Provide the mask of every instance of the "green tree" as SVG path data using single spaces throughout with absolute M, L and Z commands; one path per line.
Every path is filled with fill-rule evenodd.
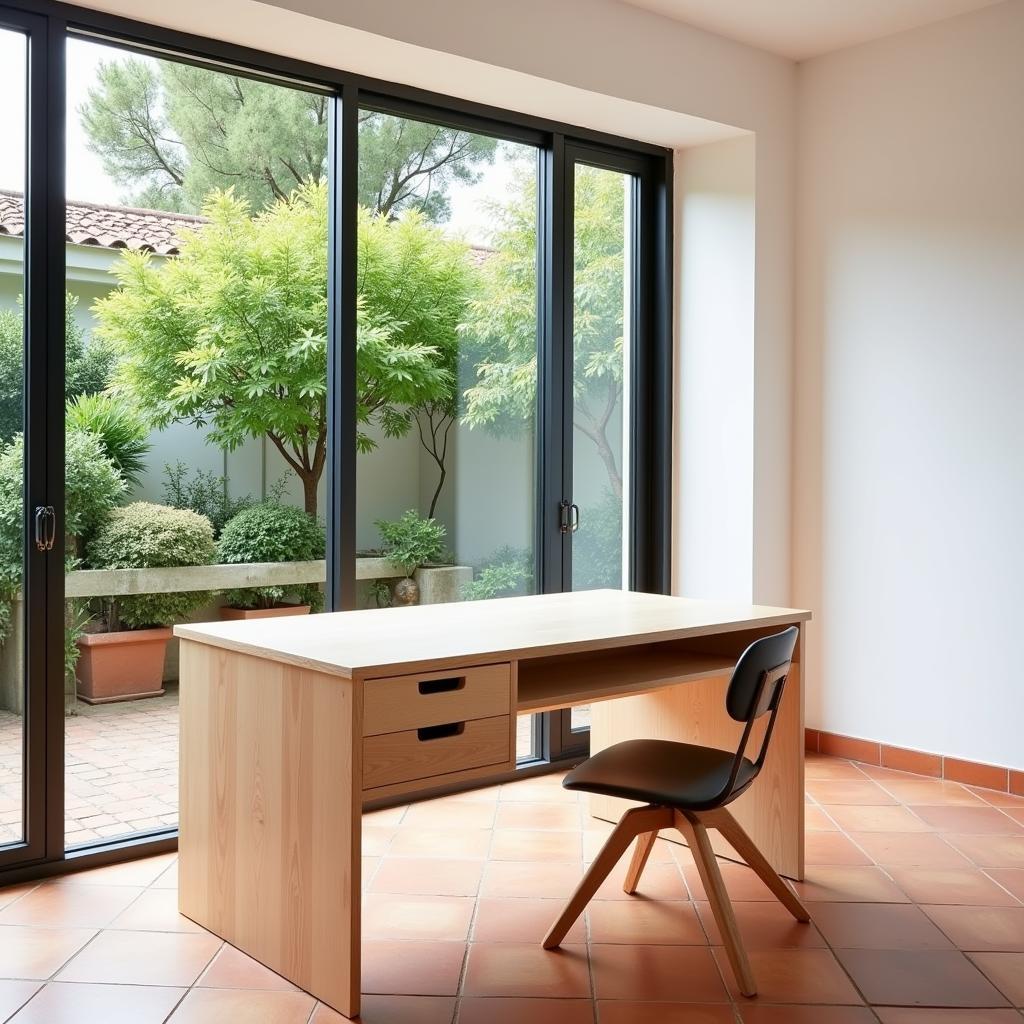
M 24 427 L 24 368 L 25 362 L 23 324 L 24 317 L 20 298 L 18 308 L 0 310 L 0 442 L 7 442 Z M 65 391 L 68 401 L 82 395 L 94 394 L 106 388 L 116 356 L 109 347 L 92 340 L 87 344 L 85 331 L 74 317 L 78 299 L 68 293 L 65 304 Z
M 463 419 L 470 426 L 486 426 L 494 432 L 514 436 L 533 421 L 536 403 L 537 368 L 536 311 L 536 187 L 533 175 L 522 174 L 509 201 L 493 207 L 495 252 L 481 267 L 481 288 L 472 300 L 463 335 L 474 352 L 476 378 L 465 391 Z M 593 443 L 606 471 L 611 494 L 622 501 L 622 470 L 609 437 L 609 425 L 620 406 L 623 392 L 624 265 L 625 198 L 622 175 L 578 165 L 575 174 L 573 426 Z
M 327 190 L 323 183 L 305 185 L 253 218 L 247 202 L 226 192 L 212 195 L 203 211 L 209 222 L 183 240 L 180 255 L 157 269 L 147 254 L 126 251 L 114 272 L 121 286 L 96 303 L 97 335 L 111 343 L 121 356 L 113 389 L 131 398 L 155 427 L 183 421 L 209 427 L 206 441 L 232 451 L 247 438 L 267 437 L 302 482 L 306 512 L 316 515 L 318 485 L 326 463 Z M 414 213 L 395 223 L 363 211 L 359 220 L 360 290 L 357 317 L 356 389 L 359 451 L 371 451 L 375 444 L 365 428 L 374 423 L 387 436 L 401 436 L 411 427 L 411 411 L 445 393 L 452 383 L 439 358 L 438 341 L 454 331 L 467 300 L 469 265 L 463 244 L 451 241 Z
M 92 151 L 98 155 L 109 178 L 126 190 L 125 199 L 137 205 L 198 213 L 211 190 L 232 187 L 257 210 L 286 197 L 295 187 L 326 174 L 328 98 L 324 95 L 170 61 L 132 57 L 100 62 L 96 82 L 78 112 Z M 390 216 L 415 207 L 437 222 L 448 215 L 448 188 L 453 181 L 475 182 L 481 165 L 494 159 L 495 140 L 443 127 L 369 111 L 360 111 L 360 202 L 371 210 Z

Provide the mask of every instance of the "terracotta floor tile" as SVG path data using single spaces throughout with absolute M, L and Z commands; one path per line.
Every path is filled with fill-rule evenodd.
M 776 898 L 753 871 L 746 866 L 719 859 L 718 864 L 727 892 L 733 902 L 756 901 L 769 901 L 776 902 Z M 683 868 L 683 875 L 693 900 L 706 900 L 706 894 L 697 869 L 695 865 L 689 865 Z
M 477 893 L 485 862 L 473 860 L 456 860 L 388 857 L 382 861 L 368 887 L 369 892 L 427 895 L 456 896 L 472 896 Z
M 512 897 L 568 899 L 582 876 L 582 865 L 570 863 L 551 863 L 500 861 L 487 863 L 479 893 L 484 896 L 505 898 Z
M 367 993 L 390 995 L 429 995 L 449 996 L 457 994 L 466 948 L 463 942 L 365 940 L 362 944 L 362 990 Z
M 2 926 L 0 932 L 0 973 L 12 979 L 44 980 L 50 977 L 93 938 L 97 933 L 91 929 L 53 928 L 38 928 L 19 926 Z
M 1024 1007 L 1024 952 L 976 952 L 968 955 L 975 964 L 1015 1007 Z
M 599 888 L 594 898 L 598 900 L 645 900 L 674 901 L 687 900 L 689 896 L 682 872 L 675 862 L 648 863 L 641 877 L 636 894 L 630 895 L 625 893 L 623 887 L 631 856 L 627 854 L 618 863 Z
M 595 859 L 607 840 L 613 828 L 609 825 L 607 829 L 598 830 L 588 829 L 582 832 L 583 844 L 583 858 L 585 862 L 590 863 Z M 674 862 L 673 849 L 687 849 L 681 844 L 660 839 L 656 842 L 649 855 L 648 864 Z M 632 847 L 625 856 L 629 857 L 632 852 Z
M 1008 890 L 1017 899 L 1024 902 L 1024 868 L 989 868 L 984 872 L 1001 886 Z
M 183 988 L 58 983 L 47 984 L 13 1019 L 9 1024 L 162 1024 L 187 991 Z
M 4 888 L 0 888 L 0 910 L 12 904 L 37 888 L 40 883 L 36 882 L 30 882 L 28 883 L 8 886 Z
M 870 1008 L 854 1006 L 758 1005 L 751 1003 L 744 1003 L 739 1009 L 743 1024 L 878 1024 Z
M 727 994 L 710 950 L 705 947 L 683 946 L 591 944 L 591 966 L 597 998 L 653 1001 L 710 1003 L 727 1001 Z
M 498 806 L 495 827 L 499 829 L 570 831 L 580 829 L 581 821 L 580 807 L 574 804 L 501 802 Z
M 810 780 L 847 780 L 864 781 L 866 777 L 863 771 L 848 760 L 827 756 L 816 755 L 808 753 L 805 757 L 805 779 Z
M 748 950 L 748 955 L 757 985 L 759 1003 L 820 1003 L 834 1005 L 859 1005 L 863 1002 L 829 949 L 789 949 L 785 950 Z M 743 1004 L 747 999 L 738 993 L 734 976 L 723 947 L 715 947 L 714 952 L 732 998 Z
M 448 802 L 442 801 L 427 801 L 422 803 L 409 805 L 401 823 L 403 828 L 410 827 L 438 830 L 469 828 L 481 828 L 488 829 L 494 826 L 496 803 L 492 802 L 468 801 Z
M 7 980 L 0 980 L 0 1019 L 5 1021 L 30 999 L 41 987 L 40 983 L 35 981 Z
M 1024 907 L 926 906 L 924 911 L 949 937 L 958 948 L 968 951 L 995 951 L 1024 952 Z
M 589 999 L 591 994 L 586 947 L 568 944 L 555 951 L 544 950 L 539 944 L 473 943 L 470 948 L 464 983 L 464 993 L 468 996 L 572 998 Z
M 1024 807 L 1024 797 L 1013 793 L 968 786 L 968 790 L 987 803 L 993 806 L 1017 808 Z
M 188 993 L 167 1024 L 223 1024 L 227 1021 L 244 1021 L 248 1024 L 307 1024 L 315 1002 L 312 996 L 300 991 L 255 992 L 240 990 L 194 989 Z
M 207 934 L 184 934 L 132 931 L 106 931 L 101 933 L 60 972 L 56 980 L 95 983 L 137 985 L 187 986 L 195 982 L 222 944 L 220 939 Z
M 563 774 L 556 777 L 550 776 L 541 776 L 531 779 L 526 779 L 502 786 L 499 795 L 500 801 L 523 802 L 546 802 L 578 804 L 582 796 L 579 792 L 564 789 L 562 785 Z
M 891 867 L 889 872 L 898 886 L 903 889 L 915 903 L 984 906 L 1020 906 L 1019 901 L 1001 885 L 997 884 L 982 871 L 973 867 L 961 868 L 934 868 L 918 865 L 913 867 Z
M 660 944 L 683 945 L 706 945 L 708 940 L 692 903 L 654 900 L 607 901 L 593 900 L 589 906 L 588 915 L 591 941 L 598 943 Z
M 177 889 L 178 885 L 178 862 L 174 861 L 150 886 L 152 888 L 166 888 Z
M 477 902 L 477 913 L 473 928 L 473 941 L 489 943 L 504 942 L 527 943 L 540 943 L 565 906 L 565 899 L 504 899 L 480 898 Z M 583 914 L 566 935 L 566 943 L 572 944 L 586 942 L 586 931 Z
M 950 949 L 954 946 L 938 927 L 916 906 L 905 904 L 892 904 L 848 903 L 813 903 L 810 908 L 814 922 L 832 948 L 904 949 Z
M 397 829 L 391 826 L 379 826 L 363 824 L 361 833 L 362 853 L 368 856 L 382 856 L 386 854 Z
M 594 1024 L 594 1008 L 591 1000 L 561 999 L 471 998 L 462 999 L 459 1011 L 458 1024 L 522 1024 L 527 1021 L 531 1024 Z
M 790 948 L 822 948 L 827 944 L 814 924 L 797 922 L 785 907 L 776 901 L 734 902 L 733 908 L 744 945 L 748 950 Z M 708 903 L 701 901 L 696 904 L 700 918 L 711 945 L 720 945 L 722 940 Z
M 197 982 L 197 987 L 205 987 L 225 989 L 269 990 L 292 990 L 296 987 L 284 978 L 233 946 L 225 943 Z
M 489 829 L 477 828 L 422 828 L 407 826 L 396 830 L 386 851 L 388 857 L 417 857 L 455 859 L 486 859 L 491 842 L 492 833 Z
M 823 805 L 828 813 L 833 817 L 843 830 L 850 832 L 919 832 L 932 831 L 931 827 L 903 806 Z
M 816 865 L 806 868 L 805 881 L 791 883 L 797 893 L 803 901 L 905 903 L 910 900 L 880 868 L 861 866 L 827 866 Z
M 401 806 L 366 812 L 363 817 L 363 824 L 378 827 L 390 827 L 399 825 L 404 819 L 410 805 Z
M 822 808 L 814 805 L 808 805 L 805 809 L 805 829 L 808 833 L 821 831 L 828 832 L 835 832 L 839 830 L 839 826 L 828 815 Z
M 967 856 L 979 867 L 1010 868 L 1024 868 L 1024 836 L 970 836 L 949 834 L 946 838 L 948 842 Z
M 830 780 L 810 779 L 806 780 L 806 790 L 820 805 L 892 805 L 897 803 L 896 799 L 875 782 L 863 777 L 859 780 Z
M 1020 1024 L 1021 1017 L 1014 1009 L 942 1009 L 932 1008 L 926 1009 L 887 1007 L 874 1008 L 882 1024 Z
M 916 814 L 939 831 L 965 835 L 1024 835 L 1024 826 L 998 808 L 981 806 L 972 807 L 964 806 L 947 807 L 921 806 L 912 808 Z
M 955 951 L 907 951 L 850 949 L 837 951 L 837 956 L 870 1003 L 889 1006 L 973 1007 L 982 1008 L 1008 1005 L 1004 998 L 963 954 Z
M 363 856 L 361 859 L 361 873 L 362 891 L 367 891 L 382 862 L 382 858 L 378 857 L 371 857 Z
M 882 867 L 925 865 L 936 867 L 971 867 L 971 862 L 959 852 L 946 843 L 939 835 L 925 832 L 906 833 L 874 832 L 850 832 L 848 836 Z
M 871 864 L 872 860 L 845 835 L 837 831 L 809 831 L 805 836 L 805 859 L 807 864 L 824 864 L 829 865 L 852 864 Z
M 362 935 L 369 939 L 406 939 L 467 941 L 474 908 L 474 900 L 470 898 L 382 894 L 371 893 L 364 897 L 362 908 Z
M 730 1004 L 703 1004 L 654 1002 L 602 1001 L 598 1004 L 600 1024 L 735 1024 L 736 1019 Z
M 0 912 L 0 925 L 31 925 L 39 927 L 66 927 L 99 928 L 105 927 L 145 891 L 138 886 L 68 885 L 47 881 Z
M 915 806 L 956 806 L 960 805 L 981 807 L 985 805 L 981 797 L 977 795 L 961 784 L 938 779 L 879 779 L 879 784 L 903 804 Z
M 67 874 L 60 877 L 57 881 L 61 884 L 74 884 L 145 886 L 155 881 L 177 858 L 177 853 L 168 853 Z
M 501 829 L 495 831 L 489 856 L 492 861 L 541 861 L 550 862 L 561 861 L 582 862 L 581 832 L 562 832 L 550 830 L 527 830 Z
M 1024 824 L 1024 807 L 1003 807 L 1002 810 L 1012 819 L 1019 824 Z
M 455 1007 L 455 999 L 451 997 L 371 995 L 362 995 L 361 1000 L 360 1024 L 451 1024 Z M 308 1024 L 350 1024 L 350 1020 L 323 1004 L 318 1004 Z
M 201 932 L 205 931 L 199 925 L 179 913 L 177 908 L 178 896 L 176 889 L 150 888 L 144 892 L 116 917 L 109 927 L 117 929 L 190 932 Z

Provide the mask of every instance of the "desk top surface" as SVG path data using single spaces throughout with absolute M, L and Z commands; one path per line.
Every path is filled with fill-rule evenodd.
M 232 622 L 176 625 L 177 637 L 277 661 L 295 664 L 348 678 L 396 675 L 442 665 L 461 665 L 613 648 L 810 620 L 810 611 L 607 590 L 587 591 L 413 607 L 365 610 Z

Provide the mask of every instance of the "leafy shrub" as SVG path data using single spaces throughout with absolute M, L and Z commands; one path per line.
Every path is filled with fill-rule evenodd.
M 479 568 L 475 579 L 463 586 L 462 594 L 463 600 L 480 600 L 525 593 L 533 578 L 533 559 L 529 551 L 505 546 L 493 553 Z
M 191 510 L 210 519 L 213 525 L 215 537 L 219 537 L 226 523 L 244 509 L 255 504 L 250 496 L 234 499 L 228 496 L 228 484 L 226 476 L 219 476 L 208 470 L 197 470 L 193 479 L 188 479 L 189 467 L 181 460 L 172 465 L 164 464 L 164 503 L 174 508 Z
M 103 569 L 138 568 L 164 568 L 213 563 L 216 554 L 212 525 L 207 518 L 191 511 L 145 502 L 135 502 L 112 513 L 88 546 L 88 560 L 91 567 Z M 125 626 L 133 628 L 171 624 L 182 619 L 211 600 L 212 594 L 205 592 L 184 592 L 165 594 L 144 594 L 102 599 L 108 628 L 113 631 Z
M 396 521 L 377 520 L 375 524 L 380 532 L 384 545 L 384 556 L 401 570 L 408 578 L 419 566 L 440 560 L 445 552 L 444 541 L 447 533 L 444 525 L 431 518 L 422 518 L 415 510 L 409 509 Z
M 106 394 L 84 394 L 67 403 L 66 423 L 69 428 L 93 434 L 98 438 L 106 455 L 115 466 L 128 484 L 136 486 L 145 467 L 145 459 L 152 447 L 147 441 L 148 429 L 141 417 L 121 400 Z
M 325 533 L 319 523 L 302 509 L 271 501 L 255 505 L 241 511 L 226 524 L 218 542 L 218 558 L 223 563 L 280 562 L 306 561 L 324 558 L 325 552 Z M 310 604 L 315 611 L 322 607 L 322 593 L 315 584 L 291 586 L 272 586 L 225 591 L 229 603 L 235 606 L 269 608 L 282 603 L 289 593 L 300 604 Z
M 582 510 L 579 532 L 573 537 L 573 586 L 579 590 L 605 588 L 619 589 L 622 585 L 622 499 L 616 496 L 610 489 L 606 489 L 601 499 Z

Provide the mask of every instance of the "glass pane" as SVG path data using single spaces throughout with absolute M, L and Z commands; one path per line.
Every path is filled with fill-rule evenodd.
M 360 608 L 505 597 L 534 592 L 535 416 L 537 390 L 537 155 L 536 148 L 376 112 L 362 111 L 359 140 L 359 453 L 357 463 L 357 589 Z M 533 724 L 526 718 L 520 724 L 519 755 L 533 756 Z
M 307 613 L 323 607 L 324 547 L 327 256 L 326 97 L 73 39 L 68 43 L 67 448 L 67 518 L 69 533 L 68 617 L 66 843 L 70 847 L 177 825 L 177 650 L 168 628 L 181 621 Z M 235 565 L 236 586 L 214 593 L 201 566 L 217 562 Z M 262 563 L 281 563 L 273 585 L 258 586 Z M 140 585 L 123 597 L 129 577 Z
M 629 241 L 632 229 L 629 214 L 634 179 L 627 174 L 576 164 L 574 189 L 573 404 L 573 500 L 579 508 L 579 527 L 572 540 L 572 589 L 622 588 L 629 579 L 625 564 L 624 479 L 628 478 L 624 437 L 624 399 L 628 369 L 624 339 L 629 338 Z
M 25 733 L 26 686 L 24 654 L 25 617 L 22 599 L 24 495 L 23 396 L 24 368 L 24 235 L 25 209 L 27 42 L 22 34 L 0 29 L 0 78 L 5 102 L 0 106 L 0 273 L 0 505 L 0 544 L 2 563 L 0 567 L 0 847 L 24 840 Z

